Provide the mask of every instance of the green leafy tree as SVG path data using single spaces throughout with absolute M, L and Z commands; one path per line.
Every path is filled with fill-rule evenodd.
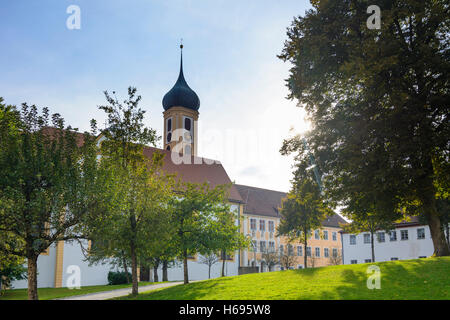
M 436 202 L 438 188 L 442 187 L 448 191 L 449 169 L 449 138 L 448 103 L 450 96 L 450 87 L 448 79 L 450 68 L 449 49 L 449 2 L 443 0 L 353 1 L 311 0 L 313 8 L 301 16 L 295 18 L 287 32 L 287 40 L 280 56 L 282 60 L 291 62 L 292 66 L 287 82 L 290 92 L 289 98 L 296 99 L 307 112 L 312 124 L 312 129 L 309 135 L 309 144 L 323 175 L 324 191 L 328 198 L 344 207 L 354 194 L 365 194 L 368 189 L 369 196 L 377 199 L 370 211 L 382 216 L 391 215 L 393 220 L 401 219 L 404 214 L 422 216 L 429 224 L 436 256 L 450 255 L 449 247 L 446 242 Z M 366 12 L 369 5 L 374 4 L 381 8 L 381 29 L 369 29 L 366 23 L 369 16 Z M 308 158 L 308 152 L 301 146 L 301 139 L 297 137 L 285 142 L 284 153 L 296 152 L 298 160 Z
M 160 216 L 166 214 L 167 202 L 171 192 L 170 177 L 162 172 L 163 155 L 155 152 L 152 159 L 148 159 L 144 154 L 144 146 L 155 143 L 159 138 L 153 129 L 146 128 L 143 122 L 145 112 L 138 105 L 142 97 L 136 95 L 136 88 L 129 87 L 128 92 L 128 98 L 121 103 L 104 91 L 108 105 L 98 107 L 108 115 L 107 127 L 102 132 L 104 138 L 101 142 L 101 164 L 107 187 L 102 196 L 104 200 L 102 209 L 91 214 L 87 232 L 93 241 L 103 244 L 100 251 L 92 251 L 91 256 L 95 257 L 98 253 L 105 259 L 118 254 L 127 256 L 131 263 L 132 287 L 132 295 L 138 295 L 138 261 L 142 258 L 151 255 L 152 243 L 165 240 L 161 238 L 161 226 L 158 222 Z
M 216 219 L 211 220 L 209 228 L 212 236 L 209 248 L 213 248 L 217 251 L 220 251 L 222 262 L 221 276 L 225 276 L 225 266 L 226 262 L 236 250 L 247 249 L 250 245 L 250 240 L 245 235 L 240 232 L 241 220 L 237 213 L 233 213 L 230 208 L 230 206 L 226 207 L 222 207 L 222 210 L 216 212 Z
M 293 185 L 292 190 L 288 193 L 287 198 L 282 201 L 280 223 L 277 228 L 277 236 L 286 236 L 290 243 L 296 240 L 304 245 L 304 267 L 307 268 L 307 253 L 308 239 L 311 237 L 312 231 L 321 227 L 321 222 L 328 216 L 333 214 L 332 210 L 325 203 L 320 193 L 318 186 L 308 174 L 305 174 L 301 180 Z
M 199 184 L 186 182 L 178 184 L 175 189 L 177 196 L 173 197 L 170 202 L 171 222 L 174 229 L 174 233 L 171 240 L 173 248 L 177 248 L 178 256 L 183 259 L 184 279 L 185 284 L 189 283 L 188 270 L 188 257 L 193 256 L 198 253 L 208 253 L 217 248 L 217 242 L 213 237 L 218 234 L 214 228 L 217 224 L 220 213 L 229 212 L 229 207 L 227 203 L 227 185 L 221 185 L 211 188 L 207 183 Z
M 98 169 L 95 139 L 95 122 L 92 123 L 92 132 L 81 134 L 69 126 L 65 127 L 63 118 L 58 114 L 50 115 L 49 110 L 45 107 L 40 115 L 36 106 L 28 106 L 25 102 L 19 112 L 14 106 L 6 106 L 0 102 L 0 232 L 10 234 L 15 244 L 0 242 L 0 253 L 27 258 L 28 298 L 32 300 L 38 300 L 37 283 L 37 257 L 58 241 L 70 241 L 81 236 L 76 228 L 86 215 L 95 208 L 100 200 L 97 193 L 99 186 L 96 179 Z

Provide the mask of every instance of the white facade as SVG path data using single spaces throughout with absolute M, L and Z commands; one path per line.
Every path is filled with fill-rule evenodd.
M 377 232 L 384 232 L 384 242 L 380 241 L 378 234 L 374 234 L 374 242 L 375 262 L 398 260 L 414 259 L 432 256 L 434 249 L 430 232 L 428 225 L 414 225 L 410 226 L 397 227 L 393 230 L 396 234 L 396 240 L 392 239 L 389 233 L 382 231 Z M 367 241 L 368 233 L 370 239 L 370 232 L 363 232 L 358 234 L 343 233 L 343 260 L 344 264 L 361 263 L 371 262 L 371 243 Z M 366 233 L 366 242 L 364 236 Z M 407 239 L 404 237 L 407 233 Z M 423 238 L 421 233 L 424 233 Z
M 109 284 L 107 278 L 109 271 L 118 271 L 109 263 L 90 265 L 86 260 L 80 245 L 76 242 L 65 242 L 63 251 L 62 282 L 62 287 L 68 287 L 67 280 L 73 274 L 70 267 L 73 266 L 79 267 L 80 275 L 80 286 L 103 285 Z M 49 248 L 48 255 L 40 255 L 37 262 L 38 272 L 38 288 L 55 287 L 56 280 L 56 258 L 57 254 L 56 243 Z M 203 280 L 208 279 L 208 266 L 200 263 L 199 254 L 195 260 L 188 260 L 188 274 L 190 280 Z M 239 263 L 240 258 L 238 250 L 234 255 L 234 259 L 225 262 L 225 276 L 231 276 L 238 275 Z M 174 266 L 168 269 L 168 277 L 169 281 L 182 280 L 184 279 L 183 261 L 178 261 Z M 215 278 L 221 276 L 222 264 L 221 260 L 211 267 L 211 278 Z M 28 285 L 27 280 L 12 281 L 12 287 L 16 289 L 27 288 Z M 231 204 L 231 209 L 238 214 L 239 211 L 239 205 Z M 162 281 L 162 267 L 158 269 L 159 281 Z M 87 240 L 85 240 L 82 247 L 87 248 Z M 238 219 L 235 224 L 239 224 Z

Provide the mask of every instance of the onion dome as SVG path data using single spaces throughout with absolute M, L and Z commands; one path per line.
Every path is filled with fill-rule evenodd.
M 184 77 L 183 70 L 183 64 L 182 53 L 183 45 L 180 45 L 181 53 L 181 58 L 180 71 L 179 76 L 175 84 L 171 90 L 164 95 L 162 103 L 164 110 L 168 110 L 170 108 L 174 106 L 180 106 L 191 109 L 197 111 L 200 106 L 200 102 L 199 98 L 195 92 L 189 87 Z

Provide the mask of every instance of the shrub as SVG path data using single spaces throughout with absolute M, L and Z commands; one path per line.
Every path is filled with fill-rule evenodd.
M 109 285 L 126 284 L 127 282 L 127 277 L 125 272 L 116 272 L 110 271 L 108 274 L 108 283 Z M 131 277 L 131 275 L 128 271 L 128 276 L 129 280 Z

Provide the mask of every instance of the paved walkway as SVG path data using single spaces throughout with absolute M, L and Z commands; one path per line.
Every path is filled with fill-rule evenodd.
M 65 298 L 55 299 L 58 300 L 105 300 L 118 297 L 126 296 L 131 294 L 132 288 L 119 289 L 83 295 L 73 296 Z M 154 284 L 156 285 L 139 286 L 139 293 L 152 290 L 174 286 L 184 282 L 167 282 L 169 283 Z

